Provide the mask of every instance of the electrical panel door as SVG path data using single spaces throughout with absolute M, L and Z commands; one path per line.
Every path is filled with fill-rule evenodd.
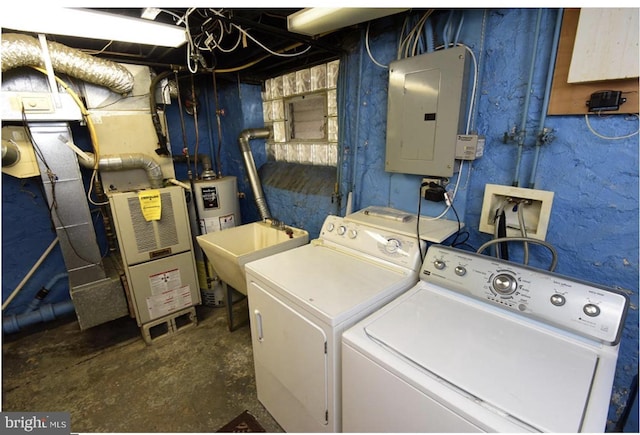
M 385 170 L 388 172 L 449 177 L 453 175 L 457 138 L 458 134 L 464 133 L 464 117 L 466 112 L 467 100 L 466 88 L 468 79 L 469 57 L 464 47 L 455 47 L 391 62 L 389 66 L 389 86 Z

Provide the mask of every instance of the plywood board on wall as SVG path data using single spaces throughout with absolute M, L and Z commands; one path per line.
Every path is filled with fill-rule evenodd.
M 575 41 L 575 37 L 579 21 L 580 9 L 565 9 L 564 12 L 551 93 L 548 112 L 549 115 L 560 115 L 583 114 L 589 113 L 586 103 L 592 93 L 605 90 L 622 91 L 626 102 L 620 106 L 619 111 L 610 111 L 606 113 L 639 113 L 639 78 L 588 82 L 584 83 L 568 83 L 568 75 Z
M 587 8 L 580 11 L 579 19 L 569 72 L 569 83 L 575 83 L 632 78 L 640 77 L 639 29 L 640 17 L 636 8 Z

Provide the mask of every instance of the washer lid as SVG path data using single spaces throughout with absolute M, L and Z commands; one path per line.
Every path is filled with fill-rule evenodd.
M 419 290 L 364 328 L 368 335 L 418 365 L 492 406 L 542 431 L 549 432 L 576 432 L 580 430 L 599 356 L 586 347 L 552 334 L 538 326 L 518 321 L 494 308 L 484 309 L 483 304 L 424 285 Z

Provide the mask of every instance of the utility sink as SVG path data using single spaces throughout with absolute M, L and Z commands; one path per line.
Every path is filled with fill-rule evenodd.
M 308 231 L 287 226 L 273 226 L 270 221 L 261 221 L 238 226 L 196 237 L 197 241 L 221 280 L 242 294 L 247 295 L 247 287 L 244 267 L 247 263 L 281 252 L 307 244 L 309 240 Z

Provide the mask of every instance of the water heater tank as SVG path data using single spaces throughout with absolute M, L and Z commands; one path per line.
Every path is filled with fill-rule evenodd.
M 194 238 L 194 249 L 198 272 L 199 283 L 205 305 L 221 305 L 222 297 L 219 289 L 214 289 L 215 282 L 215 272 L 211 266 L 205 262 L 205 257 L 195 238 L 197 235 L 206 234 L 210 232 L 219 231 L 240 225 L 241 221 L 236 176 L 227 176 L 210 180 L 200 180 L 194 181 L 194 191 L 189 206 L 192 233 Z

